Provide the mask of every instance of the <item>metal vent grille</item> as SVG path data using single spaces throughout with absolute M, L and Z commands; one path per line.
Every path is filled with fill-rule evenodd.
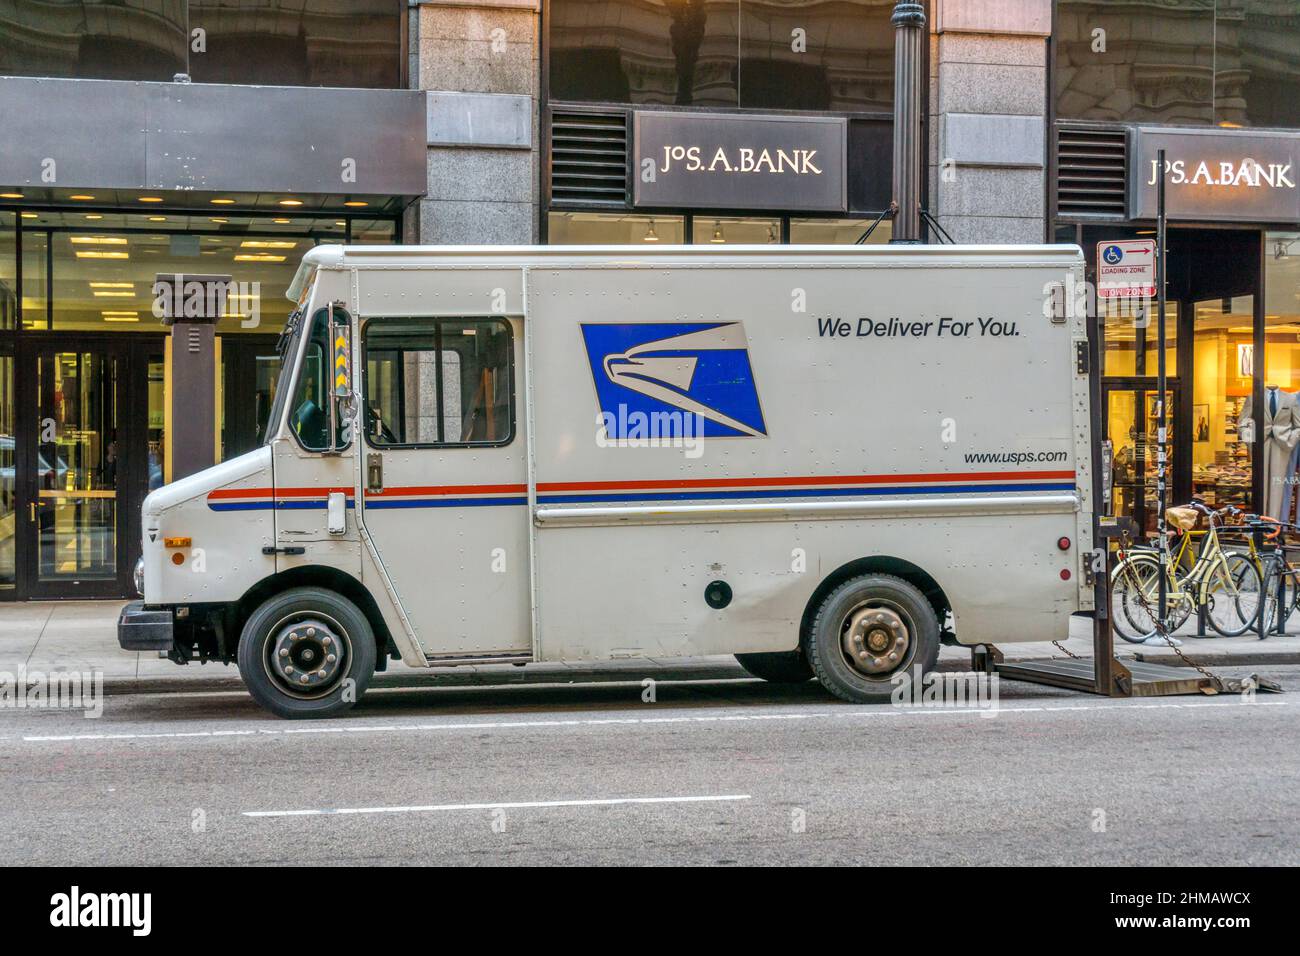
M 552 112 L 551 133 L 551 200 L 553 204 L 626 208 L 628 204 L 627 163 L 628 138 L 626 112 L 558 111 Z
M 1057 134 L 1058 215 L 1101 215 L 1124 216 L 1126 211 L 1127 138 L 1125 129 L 1101 129 L 1059 126 Z

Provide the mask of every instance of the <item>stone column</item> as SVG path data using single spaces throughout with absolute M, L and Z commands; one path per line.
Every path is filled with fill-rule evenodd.
M 418 234 L 418 241 L 433 244 L 534 244 L 538 237 L 538 192 L 539 0 L 412 0 L 411 22 L 412 81 L 427 92 L 428 186 L 426 197 L 419 203 Z
M 930 210 L 956 241 L 966 243 L 1039 243 L 1047 240 L 1047 132 L 1048 48 L 1052 18 L 1052 0 L 934 0 L 931 45 Z

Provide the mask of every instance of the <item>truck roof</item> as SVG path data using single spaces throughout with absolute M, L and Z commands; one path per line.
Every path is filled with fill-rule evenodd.
M 416 266 L 444 267 L 474 263 L 513 267 L 604 264 L 632 267 L 651 265 L 697 265 L 703 260 L 721 265 L 757 260 L 845 265 L 870 261 L 881 266 L 903 264 L 985 264 L 989 265 L 1083 263 L 1083 252 L 1078 245 L 1029 244 L 1017 245 L 971 245 L 871 244 L 856 245 L 728 244 L 724 250 L 715 245 L 645 244 L 641 245 L 359 245 L 323 244 L 305 252 L 287 296 L 296 301 L 313 268 L 336 269 L 397 266 L 408 268 Z

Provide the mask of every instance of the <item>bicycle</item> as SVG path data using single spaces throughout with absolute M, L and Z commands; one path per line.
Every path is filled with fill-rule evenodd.
M 1246 548 L 1244 553 L 1229 549 L 1229 564 L 1235 577 L 1242 563 L 1250 563 L 1256 568 L 1263 583 L 1263 612 L 1265 624 L 1264 638 L 1273 633 L 1278 619 L 1278 604 L 1280 596 L 1288 616 L 1300 606 L 1300 589 L 1297 585 L 1297 576 L 1300 572 L 1286 557 L 1287 544 L 1283 535 L 1297 531 L 1296 526 L 1283 523 L 1269 516 L 1246 514 L 1242 516 L 1241 527 L 1245 530 Z M 1264 551 L 1257 542 L 1260 538 L 1271 547 Z
M 1186 506 L 1171 508 L 1165 513 L 1172 523 L 1183 531 L 1166 570 L 1166 602 L 1164 622 L 1157 621 L 1160 562 L 1154 546 L 1133 546 L 1121 541 L 1119 560 L 1111 577 L 1111 609 L 1115 631 L 1127 642 L 1141 644 L 1161 630 L 1172 634 L 1195 612 L 1205 607 L 1208 623 L 1220 636 L 1237 636 L 1251 630 L 1261 613 L 1263 580 L 1258 564 L 1223 548 L 1218 537 L 1222 519 L 1240 513 L 1230 506 L 1216 511 L 1195 500 Z M 1199 514 L 1207 518 L 1207 529 L 1201 533 L 1191 530 Z M 1193 540 L 1202 542 L 1192 562 Z M 1179 572 L 1190 563 L 1190 570 Z

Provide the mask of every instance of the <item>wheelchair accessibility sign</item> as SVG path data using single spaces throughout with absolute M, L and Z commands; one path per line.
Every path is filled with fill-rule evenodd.
M 1155 241 L 1149 240 L 1114 240 L 1097 243 L 1097 293 L 1100 298 L 1148 298 L 1156 295 Z

